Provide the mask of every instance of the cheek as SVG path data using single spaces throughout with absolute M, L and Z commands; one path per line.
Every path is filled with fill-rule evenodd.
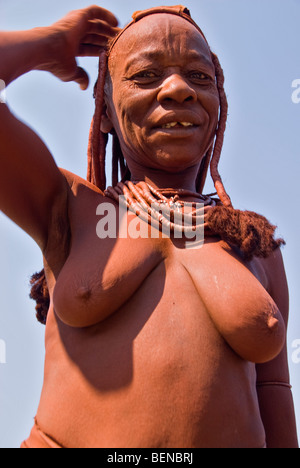
M 128 143 L 142 139 L 145 135 L 143 130 L 145 127 L 147 118 L 151 104 L 151 98 L 144 94 L 141 96 L 137 89 L 124 90 L 117 96 L 115 96 L 114 105 L 113 121 L 116 131 L 118 127 L 122 135 L 123 140 Z
M 125 98 L 125 92 L 114 96 L 113 105 L 110 110 L 112 124 L 117 134 L 124 155 L 132 154 L 132 152 L 136 152 L 137 148 L 142 149 L 144 138 L 142 128 L 143 115 L 141 112 L 141 107 L 138 101 L 127 94 Z
M 113 104 L 114 110 L 113 115 L 114 113 L 114 119 L 118 121 L 120 125 L 129 124 L 131 122 L 135 112 L 134 102 L 128 95 L 128 93 L 122 92 L 122 89 L 119 89 L 118 93 L 114 93 Z
M 213 127 L 216 128 L 218 122 L 219 114 L 219 109 L 220 103 L 219 96 L 218 92 L 216 88 L 212 88 L 214 89 L 209 90 L 201 95 L 199 100 L 201 104 L 205 110 L 208 116 L 209 120 L 209 127 Z
M 129 89 L 127 88 L 123 90 L 123 94 L 122 92 L 118 104 L 119 114 L 122 120 L 126 120 L 131 123 L 139 127 L 143 125 L 143 121 L 147 116 L 149 112 L 151 105 L 152 100 L 151 93 L 143 92 L 139 92 L 141 91 L 137 88 L 132 85 Z

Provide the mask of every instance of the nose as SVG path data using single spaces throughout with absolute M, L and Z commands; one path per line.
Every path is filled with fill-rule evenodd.
M 157 97 L 159 102 L 162 103 L 168 101 L 174 101 L 180 104 L 182 104 L 189 101 L 193 102 L 197 101 L 197 96 L 196 92 L 182 76 L 178 74 L 173 74 L 164 81 L 160 89 Z

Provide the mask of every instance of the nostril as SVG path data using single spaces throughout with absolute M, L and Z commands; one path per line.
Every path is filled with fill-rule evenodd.
M 197 93 L 184 78 L 180 75 L 175 74 L 168 77 L 162 84 L 159 91 L 158 96 L 158 100 L 161 102 L 173 102 L 175 101 L 181 104 L 197 100 Z
M 178 98 L 168 97 L 164 97 L 163 101 L 166 102 L 174 102 L 174 101 L 182 103 L 186 102 L 190 102 L 194 101 L 194 100 L 193 96 L 189 96 L 185 98 L 179 100 Z
M 159 101 L 161 102 L 170 103 L 175 101 L 181 104 L 189 102 L 194 102 L 195 98 L 191 94 L 187 95 L 181 94 L 173 94 L 173 92 L 171 96 L 171 94 L 160 95 L 159 97 Z

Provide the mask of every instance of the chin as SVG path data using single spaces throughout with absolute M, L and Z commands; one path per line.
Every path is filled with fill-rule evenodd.
M 199 153 L 199 148 L 196 152 L 194 151 L 184 151 L 179 153 L 179 149 L 175 152 L 168 152 L 160 150 L 157 154 L 156 160 L 160 168 L 166 169 L 170 172 L 174 172 L 174 173 L 182 171 L 192 167 L 196 165 L 199 165 L 202 159 L 202 153 Z

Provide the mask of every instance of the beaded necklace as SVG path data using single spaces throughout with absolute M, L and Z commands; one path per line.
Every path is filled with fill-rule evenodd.
M 146 182 L 139 182 L 135 185 L 132 181 L 120 182 L 114 187 L 109 187 L 105 190 L 104 195 L 116 201 L 138 216 L 149 225 L 158 227 L 160 231 L 164 229 L 168 232 L 180 235 L 189 235 L 199 229 L 207 228 L 207 224 L 205 218 L 209 210 L 216 206 L 216 201 L 209 196 L 205 196 L 198 193 L 183 189 L 156 189 Z M 181 200 L 182 197 L 196 198 L 200 202 L 189 202 Z

